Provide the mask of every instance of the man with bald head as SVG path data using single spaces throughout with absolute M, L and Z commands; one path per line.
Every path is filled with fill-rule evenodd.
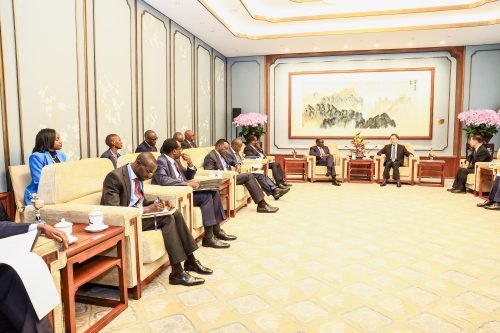
M 154 130 L 147 130 L 144 134 L 144 141 L 136 147 L 135 153 L 150 152 L 157 152 L 156 143 L 158 139 L 158 137 Z
M 182 144 L 183 140 L 184 140 L 183 135 L 181 132 L 175 132 L 173 136 L 171 137 L 174 139 L 180 143 L 178 144 Z
M 194 252 L 198 247 L 190 232 L 182 215 L 177 211 L 171 215 L 156 216 L 152 218 L 142 218 L 142 231 L 161 230 L 165 246 L 172 268 L 172 272 L 169 276 L 169 284 L 191 286 L 204 283 L 204 279 L 192 276 L 186 271 L 191 271 L 201 274 L 212 274 L 212 270 L 203 266 L 194 256 Z M 151 179 L 158 168 L 154 155 L 148 152 L 139 154 L 135 162 L 116 169 L 108 174 L 104 180 L 101 201 L 101 205 L 129 207 L 136 207 L 141 209 L 143 213 L 155 213 L 163 211 L 165 207 L 171 208 L 171 204 L 163 200 L 150 201 L 146 199 L 143 190 L 143 181 Z
M 186 130 L 184 134 L 184 139 L 181 144 L 181 148 L 184 149 L 197 148 L 197 146 L 195 142 L 195 133 L 191 130 Z

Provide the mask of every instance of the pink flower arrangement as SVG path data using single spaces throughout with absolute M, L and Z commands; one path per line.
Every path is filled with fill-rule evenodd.
M 267 124 L 267 117 L 268 116 L 257 113 L 243 113 L 245 114 L 241 114 L 233 119 L 233 123 L 236 127 L 247 126 L 254 127 L 263 126 L 266 122 Z
M 496 127 L 500 127 L 500 111 L 490 110 L 492 109 L 477 109 L 475 110 L 470 110 L 466 112 L 463 112 L 458 115 L 458 119 L 463 122 L 468 126 L 471 125 L 483 125 Z

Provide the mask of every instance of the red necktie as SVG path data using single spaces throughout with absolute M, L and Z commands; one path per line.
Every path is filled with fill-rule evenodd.
M 137 194 L 138 199 L 135 205 L 136 206 L 142 201 L 143 197 L 143 195 L 140 189 L 139 183 L 139 179 L 137 178 L 134 179 L 135 191 L 136 196 Z

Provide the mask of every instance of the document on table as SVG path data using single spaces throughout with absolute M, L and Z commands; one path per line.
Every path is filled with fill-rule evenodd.
M 31 252 L 31 249 L 37 237 L 37 231 L 34 231 L 1 239 L 0 240 L 0 264 L 5 264 L 11 266 L 17 273 L 21 279 L 24 285 L 32 304 L 39 319 L 43 318 L 61 302 L 61 298 L 55 286 L 51 275 L 47 265 L 40 256 Z

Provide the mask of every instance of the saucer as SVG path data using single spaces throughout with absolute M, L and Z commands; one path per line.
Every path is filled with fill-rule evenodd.
M 70 245 L 74 243 L 78 240 L 78 237 L 72 236 L 70 238 L 69 236 L 68 243 Z
M 85 230 L 89 232 L 100 232 L 106 230 L 109 226 L 110 225 L 103 224 L 101 227 L 97 228 L 96 228 L 91 225 L 90 225 L 86 227 L 85 226 Z

